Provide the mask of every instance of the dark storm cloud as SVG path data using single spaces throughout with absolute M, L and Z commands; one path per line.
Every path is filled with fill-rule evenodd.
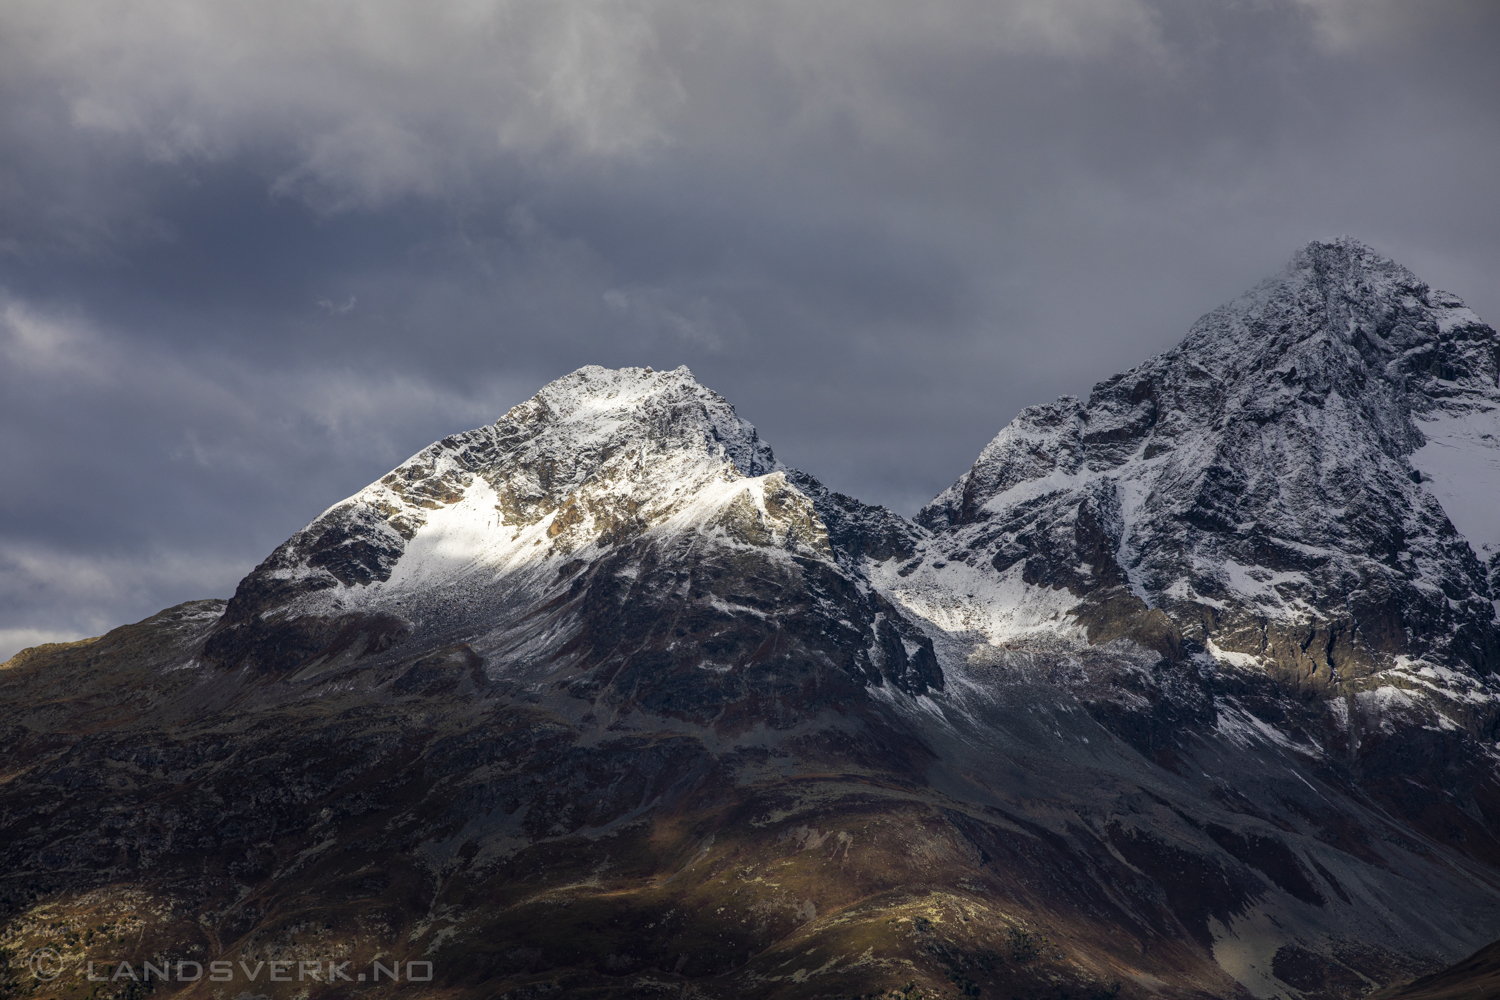
M 1500 316 L 1497 79 L 1500 14 L 1491 2 L 1411 4 L 1373 0 L 858 2 L 726 4 L 511 0 L 440 3 L 16 2 L 0 8 L 0 579 L 0 657 L 31 641 L 95 632 L 190 597 L 228 593 L 239 576 L 295 528 L 434 438 L 490 420 L 548 380 L 583 364 L 689 366 L 761 428 L 781 457 L 844 490 L 909 512 L 962 473 L 984 442 L 1022 406 L 1088 386 L 1173 344 L 1196 316 L 1254 283 L 1308 239 L 1347 232 L 1374 244 L 1493 319 Z

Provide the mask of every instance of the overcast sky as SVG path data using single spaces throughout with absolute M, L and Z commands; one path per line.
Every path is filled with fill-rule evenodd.
M 1307 240 L 1347 233 L 1372 244 L 1496 322 L 1500 306 L 1500 3 L 1401 0 L 422 0 L 150 0 L 7 0 L 0 8 L 0 660 L 25 645 L 98 633 L 190 598 L 230 595 L 238 579 L 295 529 L 436 438 L 493 420 L 548 381 L 585 364 L 687 366 L 755 423 L 783 460 L 846 492 L 910 513 L 964 472 L 984 443 L 1022 407 L 1088 387 L 1176 343 L 1196 317 L 1274 271 Z

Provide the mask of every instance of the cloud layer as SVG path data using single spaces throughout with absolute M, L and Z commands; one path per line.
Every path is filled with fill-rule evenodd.
M 432 439 L 492 419 L 544 382 L 583 364 L 688 365 L 760 427 L 782 457 L 844 490 L 909 511 L 961 474 L 983 443 L 1022 406 L 1075 391 L 1173 344 L 1197 315 L 1250 285 L 1309 239 L 1347 232 L 1375 244 L 1491 318 L 1500 317 L 1500 212 L 1491 175 L 1500 155 L 1499 9 L 1484 0 L 1244 0 L 1211 6 L 1184 0 L 840 0 L 729 5 L 673 0 L 453 0 L 441 3 L 12 1 L 0 8 L 0 453 L 0 657 L 35 637 L 89 634 L 195 596 L 227 595 L 238 577 L 299 525 Z

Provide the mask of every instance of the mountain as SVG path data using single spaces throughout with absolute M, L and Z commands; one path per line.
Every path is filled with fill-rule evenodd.
M 1496 726 L 1486 679 L 1500 667 L 1492 574 L 1500 574 L 1500 360 L 1495 333 L 1451 295 L 1433 291 L 1404 269 L 1353 240 L 1306 246 L 1281 274 L 1199 320 L 1179 347 L 1095 387 L 1086 403 L 1070 397 L 1025 410 L 986 447 L 971 470 L 916 516 L 932 534 L 912 560 L 876 575 L 882 590 L 929 623 L 927 629 L 956 658 L 997 668 L 1058 648 L 1092 649 L 1122 638 L 1159 656 L 1179 683 L 1194 687 L 1192 663 L 1259 681 L 1269 675 L 1286 704 L 1313 705 L 1302 736 L 1357 761 L 1366 731 L 1394 712 L 1439 728 L 1455 724 L 1488 741 Z M 1220 728 L 1233 725 L 1235 699 L 1216 701 Z
M 874 996 L 1350 998 L 1435 972 L 1500 936 L 1500 752 L 1496 602 L 1500 564 L 1500 337 L 1458 302 L 1354 240 L 1309 244 L 1278 275 L 1196 323 L 1180 346 L 1092 390 L 1024 411 L 912 522 L 783 467 L 749 423 L 686 370 L 580 368 L 486 427 L 443 439 L 314 520 L 247 575 L 229 602 L 195 601 L 94 640 L 27 650 L 0 668 L 0 911 L 14 995 L 140 996 L 144 962 L 228 963 L 228 979 L 170 983 L 185 995 L 311 996 L 410 989 L 447 997 L 829 997 Z M 39 980 L 25 962 L 44 946 L 59 974 Z
M 930 640 L 834 555 L 825 525 L 751 426 L 687 371 L 585 368 L 552 384 L 490 426 L 438 442 L 319 518 L 279 548 L 241 583 L 203 652 L 209 664 L 306 680 L 392 646 L 442 647 L 462 642 L 510 685 L 562 686 L 605 721 L 636 708 L 703 722 L 785 725 L 869 682 L 917 694 L 942 683 Z
M 1500 565 L 1500 522 L 1492 499 L 1500 494 L 1500 404 L 1495 334 L 1453 296 L 1431 291 L 1407 271 L 1356 243 L 1343 241 L 1304 248 L 1284 273 L 1201 319 L 1178 348 L 1096 386 L 1086 404 L 1070 397 L 1026 410 L 988 445 L 969 473 L 917 515 L 972 567 L 982 559 L 1008 581 L 1048 585 L 1088 599 L 1075 616 L 1096 644 L 1104 635 L 1132 635 L 1177 658 L 1185 639 L 1225 660 L 1293 668 L 1285 679 L 1331 693 L 1402 662 L 1460 665 L 1482 675 L 1500 667 L 1488 572 Z M 989 614 L 985 637 L 1009 636 L 1026 626 Z M 954 588 L 931 571 L 918 576 L 942 593 Z

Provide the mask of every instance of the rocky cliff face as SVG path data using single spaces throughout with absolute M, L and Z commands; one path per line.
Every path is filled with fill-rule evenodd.
M 909 986 L 907 996 L 1276 996 L 1343 1000 L 1461 957 L 1500 933 L 1495 617 L 1500 339 L 1462 306 L 1356 242 L 1312 243 L 1281 274 L 1200 321 L 1179 347 L 1076 398 L 1027 409 L 912 523 L 781 466 L 750 425 L 686 371 L 583 369 L 552 384 L 491 426 L 442 440 L 313 521 L 246 577 L 230 602 L 198 602 L 84 643 L 26 651 L 0 669 L 5 778 L 0 784 L 0 941 L 16 974 L 0 990 L 130 996 L 129 976 L 89 986 L 85 962 L 207 961 L 433 962 L 432 996 L 851 996 Z M 235 981 L 237 992 L 334 996 L 343 984 Z M 32 980 L 23 959 L 46 944 L 68 969 L 56 980 Z

